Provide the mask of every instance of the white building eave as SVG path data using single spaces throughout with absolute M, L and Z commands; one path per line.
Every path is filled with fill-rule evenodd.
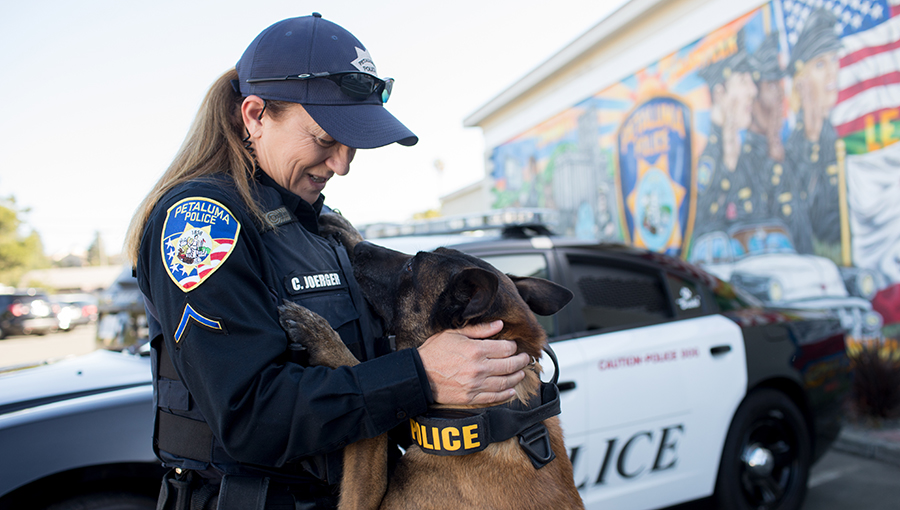
M 769 1 L 765 0 L 631 0 L 625 4 L 465 119 L 463 124 L 468 127 L 483 127 L 487 147 L 501 143 L 563 110 L 691 43 L 710 32 Z

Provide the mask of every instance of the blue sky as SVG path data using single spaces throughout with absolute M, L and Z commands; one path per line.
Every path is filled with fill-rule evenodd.
M 306 1 L 158 0 L 150 2 L 100 0 L 7 2 L 0 24 L 0 47 L 4 48 L 0 96 L 6 99 L 6 111 L 0 124 L 0 197 L 15 196 L 20 206 L 31 208 L 25 220 L 41 234 L 47 254 L 85 250 L 99 230 L 110 254 L 119 253 L 132 211 L 166 167 L 178 148 L 210 83 L 235 63 L 246 47 L 262 29 L 280 19 L 317 12 L 351 31 L 368 47 L 381 75 L 397 79 L 388 109 L 418 135 L 421 142 L 411 149 L 398 145 L 359 152 L 348 176 L 331 180 L 325 192 L 329 202 L 357 224 L 408 219 L 414 213 L 438 206 L 437 198 L 479 180 L 484 174 L 483 141 L 480 129 L 462 127 L 463 119 L 613 11 L 624 0 L 497 0 L 438 2 L 403 0 L 377 2 L 352 0 Z M 444 172 L 434 170 L 435 159 L 443 162 Z

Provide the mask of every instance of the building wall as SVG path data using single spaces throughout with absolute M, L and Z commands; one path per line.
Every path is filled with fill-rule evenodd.
M 440 198 L 442 216 L 455 216 L 475 212 L 484 212 L 486 208 L 485 204 L 490 200 L 489 191 L 484 181 L 480 181 Z
M 530 75 L 531 87 L 502 95 L 471 121 L 484 129 L 488 150 L 487 170 L 493 207 L 547 207 L 561 210 L 567 233 L 583 238 L 620 241 L 700 262 L 729 280 L 740 265 L 745 282 L 796 278 L 808 271 L 805 282 L 781 282 L 786 287 L 807 287 L 796 299 L 855 294 L 873 302 L 887 322 L 900 323 L 898 304 L 893 302 L 900 276 L 900 143 L 900 6 L 900 0 L 775 0 L 767 2 L 733 0 L 697 1 L 634 0 Z M 752 257 L 777 254 L 768 264 L 783 264 L 783 276 L 773 275 L 748 262 Z M 830 287 L 838 265 L 846 287 L 842 293 Z
M 94 292 L 103 290 L 110 286 L 123 271 L 121 264 L 114 266 L 97 266 L 54 268 L 28 271 L 19 282 L 20 287 L 27 287 L 37 282 L 59 292 Z

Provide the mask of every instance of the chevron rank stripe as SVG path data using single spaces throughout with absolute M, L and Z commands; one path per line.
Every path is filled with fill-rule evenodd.
M 208 318 L 204 316 L 192 308 L 190 304 L 186 304 L 182 317 L 174 335 L 175 342 L 179 343 L 191 320 L 193 320 L 205 327 L 212 329 L 221 331 L 223 329 L 222 324 L 220 321 Z

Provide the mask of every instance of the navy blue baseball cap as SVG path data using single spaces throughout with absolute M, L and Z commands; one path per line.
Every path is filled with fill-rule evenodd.
M 353 148 L 376 148 L 396 142 L 406 146 L 413 146 L 419 140 L 409 129 L 384 108 L 384 104 L 394 80 L 378 78 L 375 65 L 367 50 L 357 38 L 340 26 L 322 18 L 318 12 L 311 15 L 282 20 L 268 27 L 253 40 L 236 65 L 240 92 L 244 96 L 255 95 L 264 99 L 287 101 L 301 104 L 319 126 L 340 143 Z

